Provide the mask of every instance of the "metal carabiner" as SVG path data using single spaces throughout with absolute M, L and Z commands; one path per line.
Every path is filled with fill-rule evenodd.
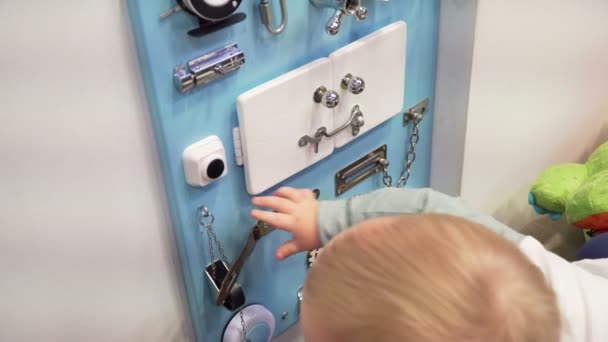
M 273 19 L 272 8 L 269 0 L 260 0 L 260 10 L 262 18 L 262 21 L 268 31 L 269 32 L 274 35 L 279 35 L 284 31 L 287 26 L 288 22 L 288 12 L 287 7 L 286 0 L 280 0 L 280 4 L 282 17 L 281 25 L 277 28 L 273 28 Z

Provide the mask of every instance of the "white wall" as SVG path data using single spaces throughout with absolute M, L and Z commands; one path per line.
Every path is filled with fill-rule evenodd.
M 483 0 L 442 0 L 431 170 L 431 187 L 462 197 L 472 205 L 523 232 L 535 236 L 550 249 L 569 259 L 573 259 L 583 242 L 583 235 L 563 220 L 555 222 L 536 214 L 526 201 L 530 185 L 544 169 L 557 163 L 583 161 L 594 148 L 608 139 L 608 22 L 604 20 L 608 2 L 601 0 L 572 1 L 566 0 Z
M 432 187 L 454 196 L 461 194 L 461 188 L 468 108 L 471 75 L 477 10 L 477 0 L 441 0 L 439 32 L 436 87 L 433 126 L 433 139 L 431 157 L 431 170 L 430 179 Z
M 546 167 L 558 163 L 584 160 L 592 149 L 608 139 L 608 23 L 606 17 L 608 2 L 604 0 L 573 1 L 569 0 L 482 0 L 478 5 L 474 42 L 473 62 L 470 77 L 470 86 L 462 177 L 459 184 L 462 196 L 477 207 L 520 229 L 537 219 L 527 204 L 527 194 L 530 184 Z M 458 114 L 445 105 L 437 114 L 440 118 Z M 437 100 L 447 104 L 450 98 L 448 94 Z M 439 184 L 440 180 L 435 178 L 432 183 Z
M 0 1 L 0 341 L 191 341 L 191 327 L 183 298 L 180 274 L 147 114 L 123 1 Z

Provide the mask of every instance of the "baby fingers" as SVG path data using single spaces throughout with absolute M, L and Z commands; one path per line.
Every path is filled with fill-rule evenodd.
M 268 196 L 264 197 L 256 197 L 252 199 L 252 203 L 258 206 L 267 208 L 283 213 L 291 213 L 294 208 L 294 203 L 287 199 L 275 196 Z
M 274 227 L 287 231 L 291 232 L 293 229 L 295 221 L 294 217 L 290 215 L 276 212 L 272 212 L 253 209 L 251 215 L 254 219 L 259 220 L 265 222 Z

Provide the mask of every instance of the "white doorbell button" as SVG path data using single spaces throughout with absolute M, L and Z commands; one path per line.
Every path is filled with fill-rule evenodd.
M 227 167 L 225 151 L 222 141 L 216 136 L 210 136 L 186 148 L 182 155 L 186 180 L 189 185 L 197 187 L 203 187 L 225 176 L 228 172 Z

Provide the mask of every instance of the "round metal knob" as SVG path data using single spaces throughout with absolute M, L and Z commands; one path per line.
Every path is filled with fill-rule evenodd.
M 340 98 L 339 94 L 334 91 L 329 90 L 323 86 L 318 88 L 315 92 L 313 97 L 315 102 L 319 103 L 328 108 L 334 108 L 338 106 L 340 102 Z
M 355 9 L 355 17 L 360 21 L 366 20 L 368 15 L 368 10 L 366 7 L 360 6 Z
M 342 80 L 342 88 L 356 95 L 360 94 L 364 91 L 366 86 L 365 82 L 362 78 L 358 77 L 355 77 L 351 74 L 347 74 Z

